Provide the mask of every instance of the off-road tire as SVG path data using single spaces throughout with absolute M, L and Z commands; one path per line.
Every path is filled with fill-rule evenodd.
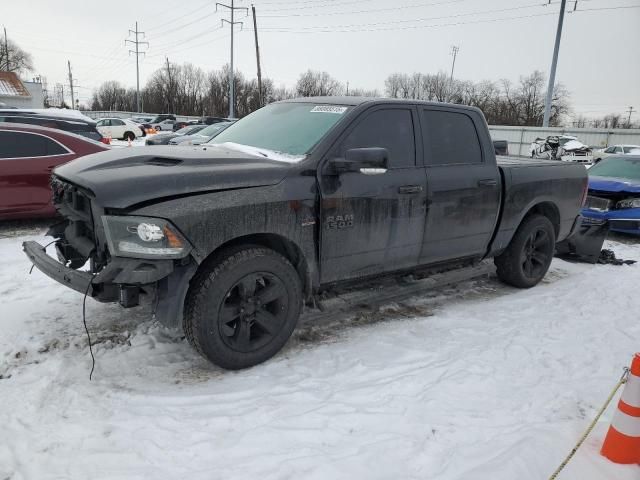
M 546 274 L 553 258 L 555 243 L 555 231 L 552 223 L 546 216 L 535 214 L 526 218 L 520 225 L 506 250 L 494 259 L 498 277 L 507 284 L 520 288 L 530 288 L 539 283 Z M 525 270 L 525 259 L 530 248 L 532 236 L 537 232 L 543 232 L 546 236 L 536 253 L 542 261 L 537 265 L 536 269 L 528 274 Z
M 251 367 L 267 360 L 281 350 L 288 340 L 296 326 L 302 307 L 302 287 L 300 278 L 296 270 L 284 256 L 270 249 L 257 246 L 241 246 L 227 250 L 203 266 L 191 281 L 185 302 L 183 320 L 183 328 L 186 337 L 195 350 L 213 363 L 223 368 L 233 370 Z M 248 275 L 264 274 L 277 278 L 286 292 L 286 312 L 279 306 L 277 314 L 283 320 L 270 340 L 253 351 L 245 352 L 235 349 L 228 344 L 230 337 L 223 332 L 222 317 L 218 314 L 239 282 Z

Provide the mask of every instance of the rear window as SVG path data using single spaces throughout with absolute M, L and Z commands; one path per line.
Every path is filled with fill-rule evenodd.
M 425 165 L 470 164 L 482 163 L 482 154 L 479 139 L 472 119 L 463 113 L 424 109 L 422 113 L 422 126 L 425 145 Z

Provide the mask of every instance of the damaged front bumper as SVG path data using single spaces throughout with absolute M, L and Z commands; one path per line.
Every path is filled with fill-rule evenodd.
M 640 235 L 640 208 L 627 208 L 623 209 L 605 210 L 601 211 L 590 209 L 583 209 L 582 216 L 587 220 L 594 223 L 607 223 L 611 231 L 635 235 Z
M 148 296 L 154 306 L 154 313 L 157 320 L 169 327 L 176 327 L 181 324 L 182 308 L 190 280 L 197 267 L 193 260 L 187 260 L 177 264 L 172 260 L 152 260 L 114 257 L 97 273 L 73 269 L 46 254 L 45 247 L 34 241 L 23 242 L 23 250 L 35 267 L 54 280 L 80 293 L 85 294 L 101 302 L 117 302 L 126 308 L 137 306 L 140 302 L 140 294 Z

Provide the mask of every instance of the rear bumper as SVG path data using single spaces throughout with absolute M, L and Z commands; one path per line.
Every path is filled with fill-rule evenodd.
M 565 240 L 556 244 L 556 254 L 589 263 L 597 263 L 605 239 L 609 230 L 609 226 L 606 221 L 600 222 L 593 222 L 591 219 L 578 216 L 571 233 Z

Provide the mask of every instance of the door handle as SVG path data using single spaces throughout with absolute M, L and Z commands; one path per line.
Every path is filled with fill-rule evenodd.
M 401 194 L 409 194 L 422 192 L 423 188 L 419 185 L 403 185 L 405 186 L 400 186 L 398 189 L 398 193 Z
M 477 185 L 480 187 L 487 187 L 496 186 L 498 183 L 496 179 L 481 179 L 483 180 L 478 180 Z

